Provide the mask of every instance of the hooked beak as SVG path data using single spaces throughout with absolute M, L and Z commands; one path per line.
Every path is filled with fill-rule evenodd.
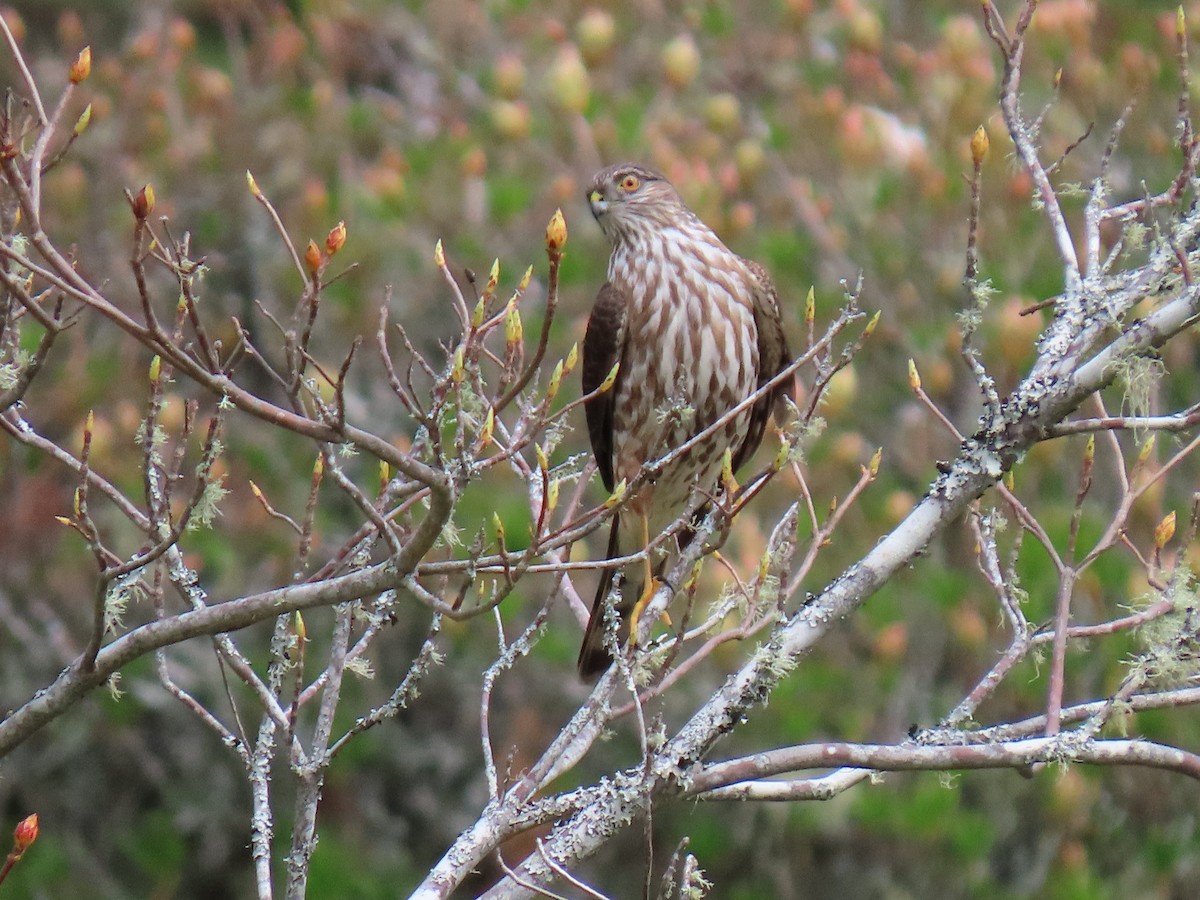
M 593 189 L 588 193 L 587 197 L 592 214 L 597 219 L 608 210 L 608 203 L 603 194 L 599 189 Z

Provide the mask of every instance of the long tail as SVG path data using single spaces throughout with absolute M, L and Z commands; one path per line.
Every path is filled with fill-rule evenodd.
M 580 677 L 586 681 L 593 681 L 609 668 L 612 663 L 612 656 L 605 642 L 605 613 L 606 601 L 611 589 L 615 568 L 605 568 L 602 573 L 588 623 L 585 632 L 577 664 Z M 611 559 L 620 555 L 619 544 L 619 515 L 613 515 L 605 559 Z M 617 604 L 618 615 L 623 612 L 623 597 Z M 624 617 L 622 617 L 622 631 L 624 627 Z

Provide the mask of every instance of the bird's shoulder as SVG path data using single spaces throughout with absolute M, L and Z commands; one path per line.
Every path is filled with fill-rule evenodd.
M 630 297 L 628 290 L 617 281 L 606 280 L 598 291 L 590 313 L 588 321 L 589 331 L 593 324 L 615 330 L 621 327 L 627 314 Z
M 599 290 L 588 319 L 583 347 L 583 367 L 582 376 L 585 393 L 590 392 L 601 384 L 620 357 L 625 335 L 629 298 L 627 291 L 614 281 L 606 281 Z
M 779 315 L 779 299 L 777 289 L 768 269 L 762 264 L 754 260 L 744 257 L 738 257 L 747 270 L 751 279 L 751 285 L 755 292 L 761 295 L 762 299 L 775 314 Z
M 785 331 L 779 294 L 766 267 L 757 261 L 741 258 L 754 284 L 754 315 L 758 332 L 760 356 L 760 381 L 765 381 L 774 376 L 777 371 L 792 361 L 792 357 Z

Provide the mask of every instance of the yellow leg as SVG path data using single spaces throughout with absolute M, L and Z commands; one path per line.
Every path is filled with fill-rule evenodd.
M 732 457 L 728 448 L 725 452 L 722 463 L 721 480 L 722 486 L 727 494 L 731 496 L 737 492 L 739 485 L 734 475 L 732 468 Z
M 638 622 L 643 611 L 653 597 L 659 585 L 659 580 L 654 577 L 650 555 L 647 551 L 643 564 L 644 571 L 643 578 L 643 589 L 630 614 L 630 641 L 636 645 Z M 647 513 L 640 513 L 639 518 L 641 526 L 641 545 L 643 549 L 647 548 L 650 542 L 648 517 Z M 669 628 L 671 621 L 665 609 L 661 618 Z

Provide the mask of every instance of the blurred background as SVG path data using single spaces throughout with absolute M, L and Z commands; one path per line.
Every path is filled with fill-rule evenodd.
M 1048 312 L 1020 317 L 1019 310 L 1060 290 L 1062 269 L 995 107 L 1000 67 L 973 0 L 749 0 L 588 2 L 316 0 L 27 0 L 2 9 L 50 106 L 78 50 L 90 44 L 95 65 L 66 121 L 92 103 L 91 125 L 45 183 L 46 228 L 122 306 L 137 302 L 128 270 L 132 222 L 122 191 L 153 183 L 160 212 L 208 263 L 202 306 L 213 323 L 237 315 L 268 348 L 280 344 L 254 305 L 288 314 L 302 287 L 276 232 L 245 186 L 249 169 L 299 246 L 345 219 L 350 237 L 339 257 L 357 267 L 328 290 L 314 352 L 335 368 L 355 334 L 373 335 L 390 284 L 390 315 L 432 356 L 456 321 L 432 252 L 439 237 L 461 284 L 501 259 L 501 296 L 533 265 L 526 330 L 534 334 L 544 299 L 543 227 L 558 206 L 571 229 L 550 360 L 578 341 L 609 254 L 582 195 L 599 166 L 629 158 L 659 168 L 734 249 L 767 265 L 780 288 L 794 345 L 801 343 L 804 294 L 815 287 L 818 327 L 837 314 L 844 280 L 863 276 L 862 306 L 883 316 L 864 353 L 834 381 L 806 464 L 819 506 L 845 494 L 876 447 L 884 447 L 883 469 L 823 556 L 809 590 L 817 590 L 903 517 L 956 446 L 910 396 L 905 365 L 913 357 L 928 391 L 962 430 L 972 431 L 979 401 L 959 356 L 971 133 L 982 123 L 992 140 L 983 175 L 982 272 L 996 287 L 977 341 L 1003 393 L 1023 374 Z M 1200 873 L 1195 794 L 1177 778 L 1152 771 L 1071 767 L 1024 779 L 1013 772 L 894 775 L 824 803 L 664 806 L 653 817 L 657 865 L 685 834 L 720 898 L 1190 897 Z M 123 672 L 121 700 L 99 691 L 0 763 L 0 827 L 37 810 L 43 834 L 5 886 L 12 897 L 249 897 L 249 794 L 235 756 L 159 687 L 148 659 Z M 891 741 L 946 714 L 987 669 L 1010 636 L 974 564 L 967 528 L 955 529 L 820 646 L 719 754 L 821 739 Z M 447 629 L 447 658 L 412 709 L 354 741 L 328 775 L 310 884 L 312 897 L 391 898 L 414 886 L 487 800 L 478 735 L 479 673 L 496 654 L 494 624 L 487 618 Z M 1178 169 L 1175 2 L 1042 0 L 1026 54 L 1024 112 L 1031 117 L 1053 100 L 1041 131 L 1045 159 L 1053 160 L 1096 124 L 1054 175 L 1073 223 L 1115 120 L 1134 101 L 1109 178 L 1116 199 L 1164 190 Z M 55 676 L 85 643 L 94 567 L 86 548 L 52 517 L 68 509 L 74 485 L 58 467 L 0 439 L 0 704 L 11 709 Z M 247 486 L 252 478 L 280 508 L 303 509 L 313 448 L 237 418 L 228 429 L 227 498 L 216 526 L 185 546 L 215 600 L 288 581 L 294 546 L 266 519 Z M 100 322 L 86 322 L 65 335 L 27 400 L 27 416 L 46 434 L 75 447 L 88 409 L 98 416 L 93 466 L 138 494 L 134 433 L 143 413 L 146 354 Z M 579 625 L 562 609 L 529 660 L 498 683 L 493 728 L 502 770 L 518 771 L 540 751 L 586 694 L 573 675 Z M 1084 441 L 1042 444 L 1016 470 L 1016 489 L 1058 541 L 1066 532 Z M 376 677 L 350 683 L 343 708 L 346 724 L 392 691 L 429 624 L 422 609 L 398 621 L 371 655 Z M 1148 591 L 1135 560 L 1112 553 L 1082 579 L 1076 621 L 1107 619 Z M 1068 656 L 1068 701 L 1104 696 L 1119 684 L 1138 639 L 1120 636 Z M 638 894 L 647 850 L 636 826 L 578 873 L 615 897 Z M 397 441 L 413 429 L 372 362 L 359 367 L 349 413 Z M 469 536 L 497 510 L 516 534 L 526 506 L 515 478 L 502 475 L 464 500 L 455 521 Z M 197 641 L 169 652 L 174 674 L 222 716 L 228 710 L 210 645 Z M 980 712 L 987 723 L 1036 714 L 1045 700 L 1044 667 L 1031 660 Z M 1167 510 L 1186 516 L 1197 468 L 1184 465 L 1136 507 L 1130 536 L 1142 542 Z M 781 489 L 739 518 L 727 555 L 753 570 L 772 522 L 793 496 Z M 746 651 L 730 646 L 655 711 L 676 728 Z M 1194 339 L 1171 344 L 1153 404 L 1164 411 L 1194 401 Z M 1045 555 L 1028 541 L 1020 560 L 1031 622 L 1049 618 L 1056 582 Z M 1165 711 L 1127 722 L 1131 732 L 1196 748 L 1200 727 L 1192 713 Z M 582 782 L 639 758 L 630 722 L 570 776 Z M 1084 545 L 1106 527 L 1116 489 L 1100 475 L 1084 516 Z M 323 507 L 317 555 L 335 550 L 354 522 L 352 509 Z M 503 609 L 514 633 L 538 608 L 545 585 L 530 579 Z M 265 660 L 268 626 L 237 636 L 254 660 Z M 0 72 L 19 103 L 25 89 L 6 50 Z M 280 834 L 287 835 L 287 772 L 279 771 Z M 162 276 L 151 285 L 170 309 L 179 289 Z M 560 452 L 585 448 L 581 415 Z M 1184 2 L 1192 37 L 1200 36 L 1200 2 Z M 505 851 L 511 863 L 530 850 L 529 838 Z M 308 622 L 314 636 L 332 619 L 326 610 Z

